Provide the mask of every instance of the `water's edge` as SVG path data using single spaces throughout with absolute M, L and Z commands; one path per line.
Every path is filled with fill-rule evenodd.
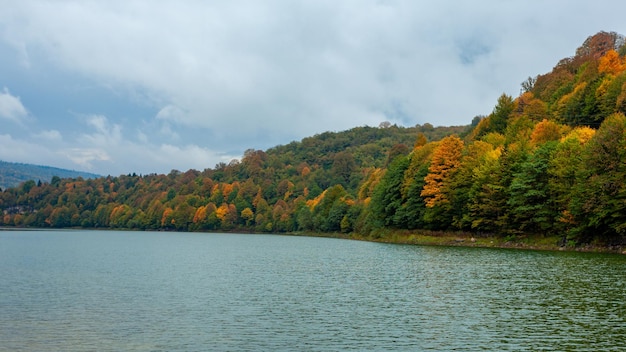
M 508 236 L 508 237 L 488 235 L 478 236 L 475 234 L 464 232 L 446 232 L 440 231 L 434 232 L 422 231 L 391 230 L 378 237 L 368 237 L 351 234 L 350 235 L 340 234 L 336 236 L 321 236 L 324 237 L 335 237 L 384 243 L 407 244 L 429 246 L 449 246 L 510 249 L 551 251 L 580 252 L 609 253 L 626 254 L 626 247 L 622 246 L 607 246 L 599 244 L 588 244 L 581 246 L 569 244 L 562 245 L 562 237 L 551 235 L 530 235 Z
M 468 232 L 452 232 L 416 230 L 412 231 L 406 230 L 386 230 L 382 232 L 368 236 L 355 233 L 345 233 L 293 232 L 281 233 L 277 235 L 334 238 L 383 243 L 428 246 L 446 246 L 532 250 L 574 252 L 588 252 L 599 253 L 626 254 L 626 246 L 609 246 L 598 244 L 588 244 L 581 246 L 569 244 L 563 245 L 562 237 L 553 235 L 523 235 L 503 237 L 504 236 L 484 235 L 479 236 Z M 163 230 L 151 230 L 96 228 L 70 228 L 56 229 L 0 226 L 0 231 L 50 231 L 71 229 L 85 231 L 135 231 L 139 232 L 150 231 L 159 232 Z M 264 232 L 255 232 L 234 230 L 230 233 L 268 234 Z M 229 233 L 224 231 L 213 232 L 209 231 L 195 231 L 199 233 Z

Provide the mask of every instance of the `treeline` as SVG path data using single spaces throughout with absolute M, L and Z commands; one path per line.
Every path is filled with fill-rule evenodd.
M 234 160 L 228 164 L 222 163 L 204 171 L 190 170 L 184 173 L 173 169 L 168 175 L 124 175 L 117 177 L 110 176 L 93 179 L 55 177 L 49 182 L 28 181 L 15 188 L 10 188 L 0 193 L 0 207 L 3 211 L 0 225 L 62 228 L 67 227 L 229 231 L 234 230 L 280 232 L 303 230 L 310 231 L 339 231 L 341 218 L 335 225 L 327 216 L 333 204 L 343 212 L 353 202 L 361 184 L 371 170 L 380 170 L 396 155 L 407 154 L 418 132 L 435 139 L 455 133 L 466 134 L 470 126 L 437 127 L 427 124 L 406 128 L 382 123 L 380 127 L 359 127 L 343 132 L 328 132 L 265 151 L 247 150 L 241 160 Z M 342 200 L 336 204 L 327 202 L 334 198 Z M 344 231 L 351 231 L 352 227 L 344 227 Z
M 172 172 L 166 175 L 104 177 L 96 179 L 54 179 L 49 183 L 35 184 L 34 180 L 0 193 L 0 207 L 4 212 L 1 224 L 16 226 L 82 227 L 228 231 L 235 230 L 279 232 L 304 231 L 357 233 L 361 235 L 384 236 L 387 229 L 458 230 L 507 236 L 534 234 L 561 235 L 563 243 L 583 243 L 624 244 L 626 239 L 626 66 L 624 38 L 614 33 L 601 32 L 588 39 L 572 58 L 564 59 L 550 73 L 525 80 L 520 97 L 501 96 L 489 116 L 475 118 L 470 127 L 435 128 L 428 124 L 411 128 L 383 125 L 378 128 L 362 127 L 339 133 L 325 133 L 265 151 L 248 150 L 240 160 L 202 171 Z

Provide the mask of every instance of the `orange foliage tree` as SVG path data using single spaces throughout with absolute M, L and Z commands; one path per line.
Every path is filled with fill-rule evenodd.
M 532 144 L 537 145 L 542 144 L 549 141 L 559 140 L 561 137 L 561 127 L 556 123 L 545 119 L 538 123 L 533 130 L 530 137 Z
M 450 181 L 453 174 L 461 164 L 461 160 L 464 143 L 458 136 L 450 136 L 441 140 L 438 146 L 433 152 L 432 158 L 428 174 L 425 178 L 425 185 L 420 195 L 425 199 L 426 206 L 431 208 L 440 203 L 448 202 L 449 200 L 445 192 L 446 187 Z
M 620 58 L 619 54 L 614 50 L 609 50 L 604 56 L 600 58 L 599 65 L 598 69 L 600 73 L 608 73 L 614 75 L 616 75 L 623 71 L 626 67 L 626 63 L 624 62 L 624 58 Z

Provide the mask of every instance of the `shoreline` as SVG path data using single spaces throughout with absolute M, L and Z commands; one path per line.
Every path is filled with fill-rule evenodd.
M 353 233 L 310 233 L 302 232 L 290 233 L 290 235 L 300 236 L 326 237 L 393 244 L 401 244 L 425 246 L 446 246 L 488 248 L 549 251 L 580 252 L 618 254 L 626 254 L 626 247 L 620 246 L 612 247 L 590 244 L 582 246 L 559 246 L 560 236 L 526 235 L 503 237 L 489 235 L 481 236 L 463 232 L 440 232 L 397 230 L 388 230 L 378 236 L 365 236 Z
M 615 246 L 611 247 L 595 244 L 587 244 L 583 246 L 576 246 L 570 245 L 562 246 L 558 245 L 561 240 L 560 236 L 528 235 L 508 236 L 478 235 L 466 232 L 453 232 L 418 230 L 386 230 L 367 236 L 354 233 L 343 233 L 296 232 L 274 233 L 247 231 L 243 230 L 221 231 L 217 232 L 211 231 L 185 231 L 192 233 L 234 233 L 257 234 L 271 234 L 291 236 L 303 236 L 333 238 L 393 244 L 400 244 L 426 246 L 446 246 L 507 249 L 553 251 L 602 253 L 626 255 L 626 246 Z M 154 231 L 179 232 L 174 230 L 153 230 L 110 228 L 43 228 L 0 226 L 0 231 L 11 231 L 72 230 L 96 230 L 105 231 L 109 230 L 130 231 Z
M 517 249 L 522 250 L 556 251 L 569 252 L 609 253 L 614 254 L 626 254 L 626 248 L 622 247 L 612 247 L 589 244 L 581 246 L 559 245 L 561 238 L 557 236 L 527 235 L 522 237 L 509 238 L 505 237 L 489 236 L 484 237 L 460 236 L 453 234 L 441 235 L 419 235 L 399 236 L 392 239 L 393 243 L 440 246 L 455 246 L 485 248 Z

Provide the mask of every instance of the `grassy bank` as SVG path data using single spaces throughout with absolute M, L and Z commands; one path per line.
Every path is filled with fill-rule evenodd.
M 591 244 L 580 246 L 569 243 L 564 246 L 560 245 L 562 238 L 558 236 L 534 235 L 502 236 L 485 235 L 481 236 L 465 232 L 418 231 L 400 230 L 384 230 L 369 236 L 365 236 L 354 233 L 349 234 L 337 233 L 307 233 L 302 235 L 339 238 L 386 243 L 421 245 L 430 246 L 456 246 L 490 248 L 510 248 L 530 250 L 573 251 L 586 252 L 619 253 L 626 254 L 626 248 L 621 246 L 609 246 L 598 244 Z

